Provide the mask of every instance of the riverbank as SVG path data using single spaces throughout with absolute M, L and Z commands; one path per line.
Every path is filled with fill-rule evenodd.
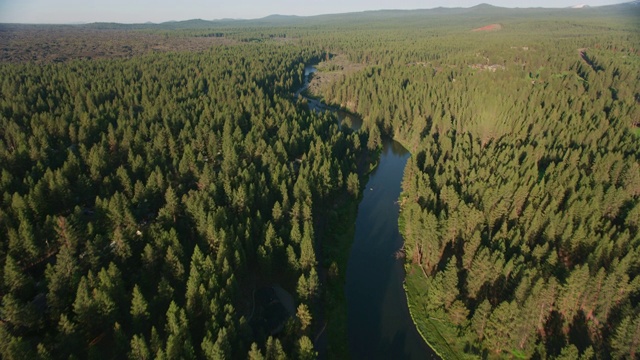
M 330 358 L 347 358 L 351 355 L 357 358 L 380 358 L 388 356 L 413 359 L 437 358 L 436 354 L 429 348 L 425 336 L 419 333 L 408 300 L 405 285 L 404 263 L 393 256 L 404 243 L 398 230 L 398 218 L 393 218 L 390 214 L 398 214 L 397 200 L 400 194 L 403 170 L 410 155 L 402 145 L 387 138 L 376 151 L 363 155 L 358 162 L 358 175 L 360 182 L 360 190 L 357 198 L 349 196 L 340 204 L 336 204 L 322 216 L 332 226 L 323 232 L 323 271 L 326 275 L 324 301 L 326 310 L 323 322 L 326 327 L 328 340 L 326 344 L 326 351 L 320 351 Z M 341 110 L 322 103 L 305 87 L 299 92 L 316 110 L 337 112 Z M 305 75 L 316 74 L 314 69 L 305 69 Z M 314 75 L 306 83 L 318 81 Z M 347 110 L 352 117 L 353 112 Z
M 326 342 L 316 341 L 326 347 L 322 349 L 317 349 L 324 359 L 350 359 L 347 328 L 347 303 L 345 294 L 346 272 L 349 255 L 355 234 L 355 225 L 358 212 L 358 207 L 363 196 L 364 186 L 368 180 L 370 164 L 374 162 L 379 154 L 378 152 L 371 153 L 364 149 L 357 163 L 357 171 L 359 183 L 359 189 L 357 198 L 345 190 L 340 196 L 336 196 L 334 201 L 328 206 L 319 207 L 318 218 L 322 224 L 315 233 L 323 240 L 321 244 L 322 248 L 321 273 L 325 281 L 323 299 L 325 311 L 317 326 L 320 331 L 315 341 L 325 332 Z
M 315 311 L 319 317 L 315 320 L 315 334 L 314 342 L 320 358 L 333 359 L 350 359 L 347 326 L 347 303 L 345 293 L 347 263 L 355 232 L 355 226 L 359 205 L 368 176 L 377 163 L 379 152 L 371 152 L 363 146 L 361 153 L 356 162 L 356 172 L 358 176 L 359 186 L 357 197 L 345 190 L 342 194 L 336 195 L 330 203 L 314 208 L 317 212 L 316 235 L 324 240 L 320 243 L 321 251 L 317 253 L 320 261 L 319 274 L 324 283 L 324 290 L 320 305 L 325 311 Z M 330 111 L 336 114 L 342 126 L 346 126 L 355 130 L 359 130 L 361 123 L 359 116 L 343 109 L 330 106 L 322 102 L 322 98 L 308 89 L 310 75 L 316 72 L 314 67 L 308 66 L 305 70 L 305 85 L 294 95 L 303 97 L 310 109 L 321 111 Z
M 420 307 L 420 298 L 425 296 L 426 289 L 419 287 L 420 276 L 423 276 L 421 271 L 411 271 L 411 263 L 403 262 L 404 276 L 402 285 L 411 321 L 417 332 L 428 347 L 439 357 L 445 359 L 459 359 L 457 353 L 451 348 L 443 335 L 449 329 L 436 319 L 431 319 Z M 411 154 L 411 150 L 415 150 L 417 139 L 407 139 L 403 133 L 397 133 L 395 137 L 389 137 L 399 144 Z M 383 148 L 378 148 L 375 154 L 375 158 L 369 164 L 368 175 L 374 172 L 380 163 L 380 155 Z M 400 214 L 398 217 L 398 229 L 402 243 L 402 249 L 404 246 L 404 232 L 402 212 L 402 206 L 400 205 Z M 402 191 L 397 199 L 399 205 L 402 204 Z M 341 107 L 346 112 L 353 113 L 352 109 Z M 314 80 L 309 81 L 312 84 Z
M 432 318 L 421 309 L 419 298 L 426 296 L 426 291 L 427 287 L 417 285 L 424 281 L 422 272 L 414 266 L 409 265 L 405 267 L 406 271 L 404 287 L 410 314 L 417 331 L 423 339 L 436 354 L 443 359 L 459 359 L 457 353 L 450 346 L 445 337 L 450 328 L 443 326 L 442 322 L 438 319 Z
M 441 323 L 435 319 L 431 319 L 420 307 L 420 303 L 418 300 L 422 296 L 426 296 L 425 291 L 429 287 L 423 286 L 417 286 L 420 280 L 424 281 L 423 274 L 421 270 L 404 260 L 405 279 L 403 286 L 411 319 L 417 331 L 428 346 L 442 359 L 459 359 L 458 355 L 452 350 L 447 341 L 442 335 L 446 328 L 442 328 Z M 398 226 L 400 234 L 403 239 L 403 250 L 405 242 L 404 238 L 405 224 L 402 208 L 403 200 L 403 192 L 401 192 L 398 202 L 400 205 L 400 214 L 398 217 Z M 403 136 L 397 136 L 394 140 L 398 142 L 407 149 L 414 148 L 415 146 L 409 147 L 416 142 L 407 139 Z
M 349 251 L 352 244 L 355 231 L 355 222 L 357 215 L 358 204 L 362 197 L 360 196 L 356 199 L 350 198 L 329 214 L 329 221 L 332 225 L 325 238 L 327 241 L 323 241 L 323 249 L 325 257 L 325 267 L 327 271 L 327 280 L 325 291 L 326 318 L 332 320 L 327 325 L 327 335 L 328 339 L 327 350 L 327 359 L 350 359 L 349 352 L 347 329 L 347 304 L 344 289 L 346 281 L 346 273 Z

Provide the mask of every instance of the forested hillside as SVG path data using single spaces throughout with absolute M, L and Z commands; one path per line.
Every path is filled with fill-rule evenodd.
M 390 134 L 406 144 L 413 154 L 404 172 L 401 221 L 405 243 L 408 296 L 415 322 L 428 341 L 445 357 L 532 358 L 636 358 L 640 353 L 640 140 L 638 131 L 640 91 L 640 33 L 632 17 L 607 18 L 569 17 L 565 21 L 530 18 L 525 21 L 502 21 L 500 31 L 465 33 L 435 29 L 426 35 L 400 30 L 376 37 L 352 39 L 351 59 L 370 65 L 323 88 L 323 98 L 362 114 L 370 130 Z M 468 30 L 485 25 L 472 23 Z

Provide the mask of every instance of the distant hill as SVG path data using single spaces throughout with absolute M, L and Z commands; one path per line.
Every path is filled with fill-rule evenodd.
M 397 20 L 412 22 L 422 21 L 426 18 L 453 16 L 461 16 L 460 20 L 470 19 L 480 16 L 484 17 L 484 24 L 477 24 L 480 28 L 488 23 L 499 22 L 506 17 L 511 18 L 519 18 L 533 15 L 562 16 L 575 13 L 575 9 L 586 10 L 578 12 L 582 15 L 593 13 L 620 13 L 628 15 L 640 16 L 640 0 L 633 1 L 619 4 L 593 7 L 585 5 L 576 5 L 565 9 L 551 8 L 506 8 L 483 3 L 467 8 L 449 8 L 441 7 L 429 9 L 403 10 L 383 10 L 303 16 L 275 14 L 257 19 L 223 19 L 211 20 L 195 19 L 157 23 L 124 24 L 120 23 L 104 22 L 84 24 L 69 24 L 65 26 L 76 26 L 97 29 L 120 29 L 125 30 L 146 29 L 150 30 L 203 29 L 252 26 L 259 27 L 320 25 L 330 23 L 340 24 L 349 23 L 391 22 Z
M 478 15 L 489 16 L 496 16 L 496 23 L 501 16 L 519 17 L 539 14 L 564 15 L 573 9 L 543 8 L 508 8 L 496 6 L 485 3 L 468 8 L 454 7 L 441 7 L 430 9 L 400 10 L 381 10 L 345 13 L 327 14 L 311 16 L 301 16 L 274 14 L 260 19 L 244 20 L 220 20 L 192 22 L 193 20 L 178 22 L 172 25 L 177 28 L 195 28 L 225 26 L 231 25 L 235 26 L 242 25 L 260 26 L 295 25 L 313 25 L 329 22 L 353 21 L 357 22 L 370 21 L 389 21 L 395 19 L 401 19 L 409 21 L 426 17 L 445 16 L 460 16 L 473 17 Z M 580 5 L 582 9 L 592 12 L 626 12 L 631 6 L 635 9 L 639 8 L 640 0 L 613 5 L 592 7 L 585 5 Z M 166 24 L 159 24 L 160 28 Z
M 482 4 L 479 4 L 470 8 L 470 9 L 475 10 L 492 10 L 499 9 L 500 7 L 485 3 L 480 3 Z
M 286 15 L 276 14 L 272 14 L 261 19 L 266 20 L 288 20 L 300 18 L 302 16 L 292 15 Z

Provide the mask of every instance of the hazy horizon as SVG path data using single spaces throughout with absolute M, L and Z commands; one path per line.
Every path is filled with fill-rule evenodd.
M 155 1 L 145 0 L 137 1 L 113 0 L 109 2 L 94 0 L 60 0 L 56 1 L 38 0 L 0 0 L 0 23 L 45 24 L 64 24 L 106 22 L 113 22 L 126 24 L 151 22 L 156 23 L 197 19 L 209 20 L 232 19 L 257 19 L 272 15 L 314 16 L 318 15 L 357 12 L 377 10 L 397 10 L 430 9 L 439 7 L 456 8 L 468 8 L 483 3 L 501 7 L 514 8 L 533 8 L 537 7 L 556 8 L 564 8 L 578 5 L 599 6 L 623 3 L 629 1 L 611 0 L 576 1 L 570 0 L 539 0 L 532 2 L 521 0 L 512 1 L 500 0 L 493 1 L 461 0 L 452 1 L 436 0 L 423 1 L 415 0 L 403 0 L 399 1 L 387 0 L 358 0 L 349 2 L 330 0 L 320 3 L 307 4 L 292 0 L 282 0 L 266 3 L 255 0 L 249 0 L 230 2 L 208 2 L 204 0 L 188 0 L 178 4 L 168 0 L 159 0 Z

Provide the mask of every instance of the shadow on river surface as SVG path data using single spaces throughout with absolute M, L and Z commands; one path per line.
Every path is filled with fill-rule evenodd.
M 405 275 L 402 260 L 395 257 L 395 253 L 402 247 L 403 241 L 398 229 L 398 218 L 399 206 L 397 202 L 400 194 L 403 172 L 410 153 L 398 143 L 385 138 L 378 166 L 371 174 L 362 200 L 358 208 L 354 241 L 351 250 L 347 271 L 346 295 L 348 306 L 348 331 L 351 356 L 355 359 L 428 359 L 437 357 L 424 341 L 416 329 L 409 312 L 403 284 Z
M 435 359 L 439 358 L 419 334 L 411 318 L 403 285 L 405 274 L 402 260 L 395 257 L 396 252 L 402 247 L 403 241 L 398 229 L 399 198 L 404 170 L 410 154 L 401 144 L 390 139 L 384 139 L 383 146 L 378 165 L 370 175 L 362 200 L 358 207 L 355 234 L 348 261 L 345 292 L 347 300 L 348 326 L 348 340 L 351 357 L 355 359 Z M 305 66 L 305 84 L 295 93 L 296 97 L 303 96 L 312 110 L 336 112 L 340 121 L 356 131 L 362 126 L 362 120 L 358 117 L 303 95 L 309 84 L 309 77 L 317 70 L 312 66 Z

